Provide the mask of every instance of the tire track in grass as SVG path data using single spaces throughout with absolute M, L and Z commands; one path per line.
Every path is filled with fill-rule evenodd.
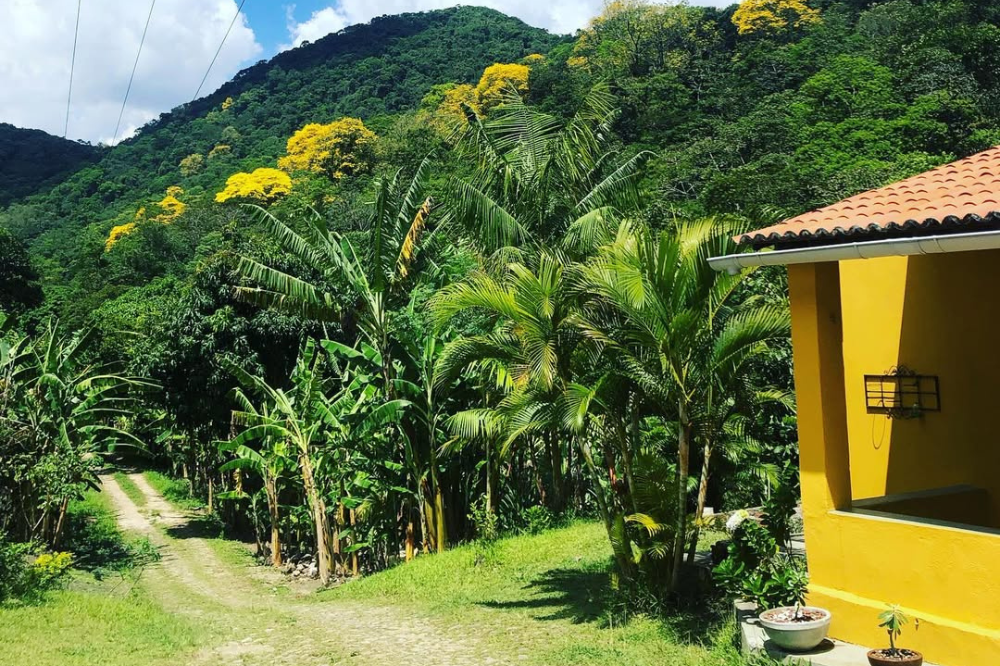
M 392 666 L 407 663 L 419 663 L 423 666 L 505 666 L 513 662 L 501 655 L 491 655 L 475 634 L 458 627 L 443 627 L 439 623 L 400 607 L 351 601 L 306 600 L 299 595 L 276 595 L 277 586 L 287 583 L 277 572 L 261 567 L 252 576 L 223 562 L 205 539 L 191 528 L 191 517 L 168 503 L 139 472 L 127 476 L 143 495 L 146 507 L 141 511 L 112 477 L 101 477 L 122 528 L 145 535 L 160 551 L 163 559 L 148 571 L 150 591 L 171 611 L 196 613 L 211 625 L 218 639 L 195 656 L 191 664 L 204 665 L 225 663 L 237 666 L 286 666 L 305 664 Z

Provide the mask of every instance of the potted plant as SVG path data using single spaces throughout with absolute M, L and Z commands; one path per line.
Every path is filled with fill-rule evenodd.
M 821 608 L 804 606 L 797 604 L 793 607 L 780 607 L 760 613 L 759 619 L 768 637 L 775 645 L 789 652 L 808 652 L 817 648 L 827 636 L 832 618 L 831 612 Z
M 912 650 L 896 647 L 896 640 L 901 634 L 903 625 L 908 621 L 908 617 L 895 605 L 891 605 L 888 609 L 879 615 L 880 622 L 879 626 L 887 631 L 890 647 L 886 649 L 878 649 L 869 651 L 867 657 L 871 666 L 921 666 L 923 662 L 922 653 Z M 915 621 L 915 628 L 919 628 L 919 621 Z

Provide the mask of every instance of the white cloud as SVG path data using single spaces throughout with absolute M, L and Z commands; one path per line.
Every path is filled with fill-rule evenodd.
M 4 0 L 3 19 L 0 23 L 0 121 L 63 135 L 77 1 L 73 0 Z M 237 9 L 236 0 L 157 0 L 119 134 L 119 140 L 164 111 L 191 100 Z M 82 5 L 68 137 L 97 141 L 111 141 L 150 5 L 140 0 L 87 0 Z M 213 91 L 262 50 L 243 15 L 236 22 L 201 94 Z
M 290 43 L 281 48 L 285 49 L 300 45 L 304 41 L 312 41 L 349 25 L 368 21 L 377 16 L 445 8 L 459 4 L 485 6 L 519 18 L 531 25 L 547 29 L 556 33 L 572 33 L 586 25 L 592 17 L 598 15 L 605 4 L 605 0 L 465 0 L 459 3 L 452 0 L 341 0 L 333 5 L 313 13 L 310 18 L 300 23 L 290 22 L 289 27 Z M 739 0 L 696 0 L 688 4 L 723 7 L 734 4 Z
M 339 31 L 351 23 L 344 14 L 333 7 L 328 7 L 313 13 L 309 19 L 300 23 L 289 21 L 289 34 L 291 43 L 281 47 L 281 51 L 298 46 L 307 41 L 312 42 L 330 33 Z

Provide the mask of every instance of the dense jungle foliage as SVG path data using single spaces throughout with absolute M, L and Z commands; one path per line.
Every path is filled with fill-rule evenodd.
M 661 599 L 683 586 L 682 562 L 693 556 L 704 507 L 733 509 L 788 495 L 796 456 L 783 273 L 762 270 L 729 277 L 708 270 L 706 256 L 736 251 L 731 236 L 1000 143 L 1000 3 L 957 0 L 864 2 L 753 0 L 725 10 L 620 0 L 573 38 L 557 38 L 490 10 L 469 7 L 377 19 L 257 64 L 208 97 L 168 113 L 53 188 L 18 200 L 2 212 L 4 281 L 33 286 L 35 296 L 0 287 L 0 306 L 19 316 L 1 348 L 0 486 L 10 493 L 10 535 L 58 543 L 67 502 L 90 482 L 112 444 L 131 444 L 136 454 L 184 476 L 232 529 L 253 535 L 275 565 L 291 550 L 318 553 L 320 576 L 355 575 L 462 540 L 550 522 L 550 517 L 577 513 L 601 519 L 622 581 Z
M 0 123 L 0 178 L 3 182 L 0 192 L 0 206 L 5 206 L 14 201 L 40 191 L 47 185 L 54 185 L 85 165 L 97 161 L 100 155 L 99 149 L 85 143 L 70 141 L 51 136 L 39 130 L 21 129 L 6 123 Z

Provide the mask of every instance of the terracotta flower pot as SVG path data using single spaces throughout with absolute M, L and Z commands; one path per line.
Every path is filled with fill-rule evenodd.
M 897 649 L 896 654 L 892 654 L 889 650 L 883 649 L 870 650 L 867 654 L 868 660 L 871 666 L 921 666 L 923 662 L 923 658 L 922 654 L 916 651 L 903 649 Z

